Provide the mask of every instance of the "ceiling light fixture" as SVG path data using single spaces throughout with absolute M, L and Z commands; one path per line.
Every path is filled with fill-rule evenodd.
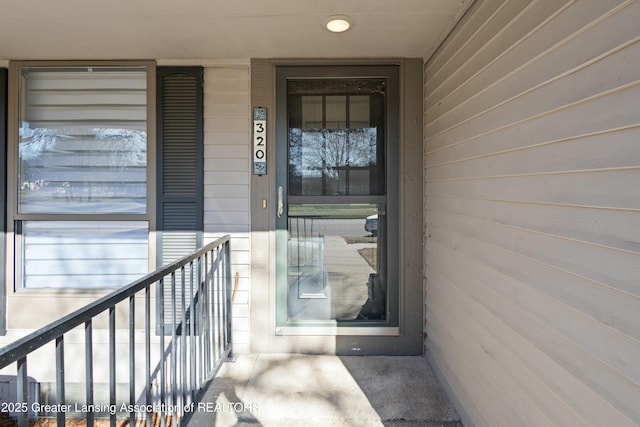
M 325 25 L 328 30 L 332 32 L 337 33 L 345 32 L 353 26 L 352 18 L 345 15 L 333 15 L 328 17 L 325 21 Z

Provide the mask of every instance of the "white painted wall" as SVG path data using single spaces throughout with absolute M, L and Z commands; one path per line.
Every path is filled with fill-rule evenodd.
M 205 157 L 204 170 L 204 220 L 205 242 L 226 234 L 232 235 L 232 276 L 238 273 L 239 279 L 232 309 L 233 313 L 233 334 L 234 352 L 249 352 L 249 300 L 250 278 L 250 249 L 249 232 L 250 228 L 249 195 L 251 149 L 250 128 L 250 76 L 248 60 L 246 64 L 227 64 L 206 66 L 204 77 L 204 153 Z
M 467 426 L 570 426 L 587 425 L 616 426 L 640 425 L 640 25 L 640 1 L 605 0 L 557 1 L 478 0 L 425 66 L 425 256 L 426 350 L 458 405 Z

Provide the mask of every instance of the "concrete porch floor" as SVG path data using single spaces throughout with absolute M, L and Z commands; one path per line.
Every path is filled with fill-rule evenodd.
M 189 427 L 219 426 L 312 427 L 343 426 L 366 427 L 381 426 L 404 427 L 462 427 L 460 419 L 425 359 L 421 357 L 357 356 L 337 356 L 282 354 L 240 355 L 235 362 L 225 363 L 215 380 L 207 388 L 199 404 L 187 423 Z

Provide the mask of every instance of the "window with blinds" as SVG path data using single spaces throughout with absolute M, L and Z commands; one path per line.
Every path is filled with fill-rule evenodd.
M 84 213 L 88 214 L 111 213 L 146 213 L 147 111 L 147 92 L 146 71 L 145 67 L 80 67 L 68 68 L 26 67 L 21 70 L 20 89 L 21 99 L 19 123 L 19 170 L 18 213 Z
M 148 272 L 148 257 L 147 124 L 148 70 L 146 66 L 106 66 L 61 67 L 39 66 L 24 66 L 19 69 L 19 105 L 16 230 L 16 249 L 21 255 L 16 268 L 23 288 L 110 288 L 124 285 Z

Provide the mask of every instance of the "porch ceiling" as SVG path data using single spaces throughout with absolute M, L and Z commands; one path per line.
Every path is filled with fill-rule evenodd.
M 442 40 L 472 0 L 183 0 L 3 0 L 0 5 L 0 60 L 21 59 L 204 59 L 275 58 L 428 57 Z M 333 34 L 323 28 L 324 18 L 334 14 L 344 14 L 353 18 L 355 26 L 347 33 Z

